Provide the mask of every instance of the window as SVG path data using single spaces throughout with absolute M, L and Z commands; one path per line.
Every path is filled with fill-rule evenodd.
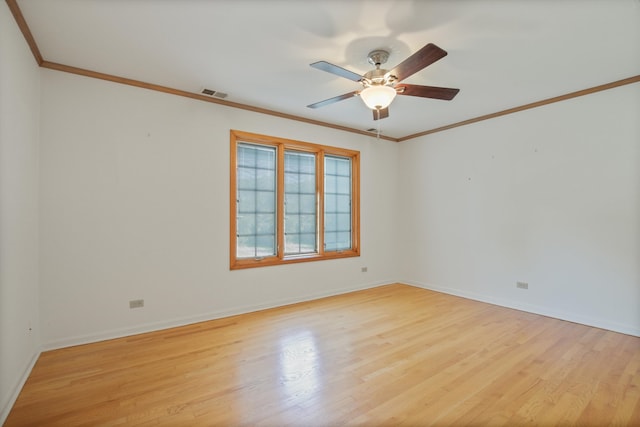
M 317 223 L 316 182 L 316 159 L 314 154 L 285 150 L 284 172 L 285 176 L 284 195 L 285 193 L 284 212 L 285 255 L 317 253 Z
M 324 231 L 325 241 L 324 246 L 326 250 L 343 250 L 351 247 L 351 223 L 351 161 L 347 158 L 332 156 L 325 156 L 325 186 L 324 197 L 325 205 L 324 209 L 325 217 L 325 227 Z
M 231 194 L 230 268 L 235 269 L 317 260 L 359 256 L 359 152 L 355 151 L 231 130 Z
M 276 254 L 276 171 L 275 166 L 276 151 L 274 147 L 265 147 L 246 145 L 237 146 L 237 238 L 238 256 L 243 258 L 252 257 L 272 256 Z

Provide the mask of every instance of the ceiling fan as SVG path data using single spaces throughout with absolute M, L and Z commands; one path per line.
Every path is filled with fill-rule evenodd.
M 446 51 L 433 44 L 429 43 L 391 70 L 380 69 L 380 66 L 386 62 L 389 56 L 389 52 L 384 50 L 374 50 L 368 54 L 368 62 L 377 68 L 361 75 L 325 61 L 320 61 L 310 64 L 310 66 L 351 80 L 360 83 L 364 88 L 311 104 L 306 107 L 314 109 L 356 96 L 360 96 L 368 108 L 372 109 L 374 120 L 382 119 L 389 116 L 389 106 L 397 94 L 444 100 L 450 100 L 454 98 L 460 89 L 406 84 L 398 84 L 398 83 L 447 55 Z

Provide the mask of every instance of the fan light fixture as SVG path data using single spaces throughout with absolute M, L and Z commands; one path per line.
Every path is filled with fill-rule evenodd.
M 360 96 L 368 108 L 375 110 L 386 109 L 391 103 L 396 95 L 396 90 L 390 86 L 382 85 L 373 85 L 367 87 L 360 92 Z

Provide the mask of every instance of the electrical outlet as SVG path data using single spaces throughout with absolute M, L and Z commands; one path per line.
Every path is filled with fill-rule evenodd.
M 129 301 L 129 305 L 130 309 L 139 308 L 145 307 L 144 306 L 144 301 L 143 299 L 139 299 L 137 300 L 133 300 Z
M 516 286 L 517 288 L 527 290 L 529 285 L 525 282 L 516 282 Z
M 363 273 L 368 271 L 368 267 L 362 267 L 361 269 L 361 273 L 362 271 Z

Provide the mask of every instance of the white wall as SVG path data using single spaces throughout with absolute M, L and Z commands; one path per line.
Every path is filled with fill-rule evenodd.
M 362 136 L 151 91 L 43 69 L 41 172 L 41 299 L 42 335 L 44 346 L 49 348 L 199 320 L 391 282 L 399 276 L 394 232 L 390 224 L 394 221 L 397 180 L 397 144 Z M 229 271 L 229 129 L 235 129 L 360 150 L 362 170 L 361 189 L 362 257 L 237 271 Z M 144 298 L 145 308 L 129 310 L 128 300 Z
M 38 143 L 40 88 L 39 69 L 6 4 L 2 2 L 0 6 L 0 425 L 5 418 L 39 351 L 38 323 Z
M 410 283 L 455 294 L 633 334 L 640 335 L 640 119 L 640 84 L 630 85 L 427 136 L 400 145 L 402 223 L 405 248 L 402 270 L 403 279 Z M 515 289 L 516 281 L 528 282 L 529 290 Z
M 174 96 L 43 69 L 41 172 L 41 309 L 43 346 L 50 348 L 180 324 L 401 280 L 407 283 L 640 335 L 638 268 L 639 243 L 638 160 L 638 85 L 628 86 L 397 144 Z M 362 257 L 238 271 L 228 270 L 229 128 L 361 150 L 362 154 Z M 146 308 L 130 311 L 127 301 L 144 297 Z M 515 289 L 516 280 L 530 283 L 529 291 Z

